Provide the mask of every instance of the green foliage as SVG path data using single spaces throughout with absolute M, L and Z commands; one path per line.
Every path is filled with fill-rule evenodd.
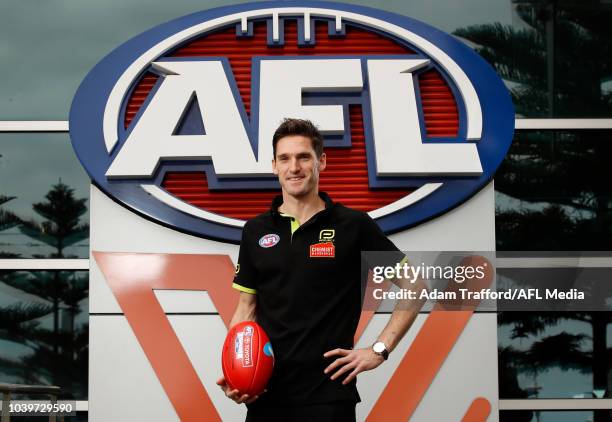
M 583 116 L 587 110 L 591 117 L 609 117 L 612 100 L 612 92 L 602 91 L 601 82 L 609 79 L 612 75 L 612 29 L 609 23 L 612 18 L 611 10 L 594 1 L 575 2 L 526 1 L 516 4 L 516 11 L 519 17 L 527 26 L 521 27 L 496 23 L 470 26 L 456 30 L 454 34 L 469 41 L 477 46 L 476 50 L 492 65 L 503 79 L 512 83 L 511 92 L 515 103 L 517 114 L 532 117 L 570 117 Z
M 25 304 L 20 302 L 0 309 L 0 334 L 4 340 L 25 345 L 32 348 L 37 348 L 37 338 L 36 333 L 38 333 L 40 323 L 37 319 L 45 316 L 52 312 L 52 308 L 49 304 L 34 302 Z M 12 365 L 19 365 L 19 362 L 12 361 Z
M 602 82 L 612 80 L 612 10 L 597 1 L 567 2 L 543 0 L 513 2 L 522 25 L 485 24 L 458 29 L 455 34 L 471 43 L 508 84 L 518 116 L 537 117 L 608 117 L 612 108 L 612 93 L 602 90 Z M 496 234 L 499 250 L 612 250 L 612 169 L 607 158 L 612 152 L 612 144 L 609 132 L 583 131 L 579 132 L 519 133 L 495 178 L 496 190 L 521 201 L 524 206 L 512 209 L 497 208 L 496 217 Z M 498 315 L 498 325 L 511 327 L 511 339 L 528 342 L 529 346 L 520 351 L 512 347 L 500 347 L 500 397 L 517 398 L 538 394 L 537 390 L 530 392 L 519 387 L 516 376 L 520 373 L 536 376 L 539 372 L 552 368 L 593 373 L 593 388 L 607 388 L 611 350 L 606 345 L 606 327 L 612 320 L 609 313 L 547 313 L 503 312 Z M 581 321 L 592 327 L 592 335 L 546 332 L 564 321 Z M 595 421 L 608 420 L 597 415 Z
M 74 190 L 60 181 L 45 195 L 46 201 L 33 204 L 34 211 L 45 219 L 42 223 L 31 221 L 25 221 L 20 227 L 21 232 L 30 237 L 57 249 L 56 253 L 50 257 L 56 258 L 64 258 L 63 249 L 88 237 L 89 228 L 88 224 L 80 224 L 80 218 L 86 211 L 86 198 L 76 199 L 74 195 Z
M 21 223 L 22 221 L 17 215 L 10 211 L 2 209 L 2 205 L 17 197 L 10 197 L 0 194 L 0 231 L 8 229 L 17 225 Z M 7 258 L 11 256 L 3 256 Z
M 515 2 L 516 12 L 525 25 L 503 25 L 499 23 L 469 26 L 455 31 L 456 35 L 474 44 L 477 50 L 508 84 L 518 116 L 532 117 L 609 117 L 612 110 L 612 91 L 603 89 L 603 83 L 612 79 L 612 9 L 593 1 L 575 2 L 555 2 L 542 0 Z M 578 131 L 573 132 L 519 132 L 495 178 L 496 190 L 527 204 L 522 208 L 511 210 L 499 209 L 497 213 L 497 228 L 498 250 L 611 250 L 612 245 L 612 169 L 607 160 L 612 151 L 610 131 Z
M 612 144 L 609 133 L 596 131 L 569 133 L 520 133 L 517 137 L 495 178 L 496 190 L 514 198 L 518 198 L 525 204 L 536 204 L 522 209 L 496 210 L 496 223 L 498 248 L 504 250 L 609 250 L 612 246 L 612 187 L 608 181 L 612 179 L 612 168 L 605 159 L 612 153 Z
M 63 388 L 62 397 L 67 398 L 87 398 L 88 326 L 75 326 L 75 318 L 81 311 L 81 302 L 88 297 L 88 276 L 69 271 L 42 271 L 32 272 L 0 271 L 0 282 L 20 291 L 22 301 L 0 309 L 0 339 L 29 348 L 31 352 L 20 355 L 19 359 L 12 360 L 4 356 L 0 358 L 0 376 L 13 382 L 48 385 L 58 385 Z M 80 222 L 81 216 L 86 212 L 85 199 L 74 198 L 74 190 L 60 181 L 46 195 L 44 201 L 33 204 L 33 210 L 44 219 L 40 222 L 19 220 L 20 231 L 30 237 L 54 248 L 48 258 L 65 258 L 64 249 L 88 237 L 88 226 Z M 47 319 L 52 317 L 52 327 L 48 328 L 40 322 L 43 318 Z M 32 295 L 41 299 L 35 301 L 28 301 L 24 295 Z
M 88 326 L 75 326 L 74 319 L 81 311 L 81 301 L 88 296 L 88 275 L 65 271 L 24 272 L 6 271 L 0 275 L 0 282 L 19 290 L 24 294 L 33 295 L 41 299 L 37 302 L 24 300 L 0 309 L 0 339 L 27 347 L 32 351 L 13 361 L 7 358 L 0 359 L 0 374 L 13 378 L 14 382 L 61 386 L 64 390 L 63 396 L 67 398 L 86 398 L 87 382 L 83 375 L 87 375 Z M 41 320 L 50 316 L 53 318 L 53 327 L 47 328 L 42 326 Z
M 584 373 L 589 373 L 592 369 L 592 354 L 584 350 L 585 343 L 591 338 L 583 334 L 571 334 L 564 332 L 554 335 L 546 336 L 535 342 L 531 346 L 524 354 L 523 359 L 523 370 L 527 373 L 532 374 L 536 374 L 544 370 L 558 367 L 564 370 L 577 370 Z

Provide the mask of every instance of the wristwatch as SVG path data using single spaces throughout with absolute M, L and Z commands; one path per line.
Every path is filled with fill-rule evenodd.
M 387 350 L 386 346 L 383 342 L 379 341 L 375 343 L 374 343 L 372 347 L 373 351 L 384 358 L 384 360 L 387 360 L 389 355 L 389 351 Z

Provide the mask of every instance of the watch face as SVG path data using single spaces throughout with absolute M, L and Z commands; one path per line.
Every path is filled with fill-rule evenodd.
M 373 350 L 377 353 L 382 353 L 386 348 L 383 342 L 378 342 L 373 345 Z

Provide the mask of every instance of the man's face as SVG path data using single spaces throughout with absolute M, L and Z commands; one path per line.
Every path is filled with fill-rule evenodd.
M 275 158 L 272 163 L 274 174 L 278 175 L 280 184 L 284 192 L 294 197 L 299 198 L 307 195 L 314 189 L 318 189 L 319 177 L 319 173 L 324 170 L 326 163 L 326 156 L 323 154 L 317 158 L 316 153 L 312 146 L 312 142 L 309 138 L 299 135 L 285 136 L 277 141 Z

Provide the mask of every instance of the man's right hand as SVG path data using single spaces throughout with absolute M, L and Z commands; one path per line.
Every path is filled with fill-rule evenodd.
M 216 382 L 217 385 L 219 385 L 227 397 L 234 401 L 238 404 L 244 403 L 249 404 L 257 400 L 259 396 L 255 396 L 251 397 L 247 394 L 242 394 L 236 389 L 231 389 L 228 385 L 224 377 L 220 377 Z

